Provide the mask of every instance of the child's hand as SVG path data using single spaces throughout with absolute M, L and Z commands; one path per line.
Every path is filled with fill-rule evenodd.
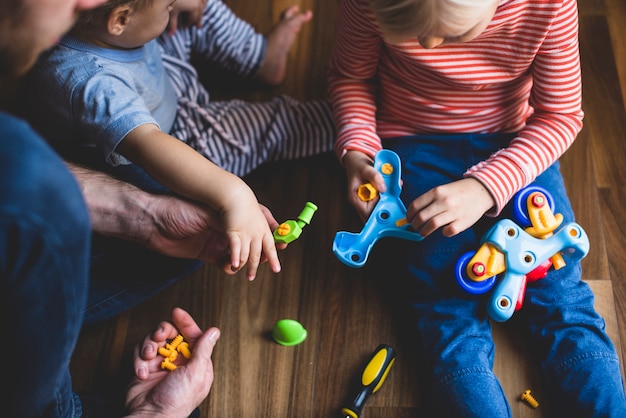
M 179 25 L 186 27 L 195 26 L 201 28 L 202 16 L 208 0 L 177 0 L 172 11 L 170 13 L 170 18 L 167 30 L 170 35 L 173 35 L 176 31 Z
M 229 198 L 222 207 L 221 211 L 226 235 L 229 242 L 231 270 L 238 271 L 247 263 L 247 276 L 248 280 L 254 280 L 258 267 L 262 262 L 267 261 L 274 272 L 278 273 L 281 269 L 271 228 L 275 228 L 278 224 L 267 208 L 259 204 L 253 192 L 245 184 L 241 187 L 231 190 Z
M 407 219 L 422 236 L 426 237 L 439 228 L 442 228 L 442 235 L 449 237 L 454 236 L 470 227 L 482 217 L 488 210 L 494 206 L 495 202 L 489 191 L 477 180 L 472 177 L 457 181 L 433 188 L 413 201 L 407 209 Z
M 348 151 L 343 158 L 343 163 L 346 171 L 348 192 L 348 201 L 357 211 L 362 221 L 366 222 L 370 214 L 378 201 L 378 198 L 365 202 L 358 197 L 357 190 L 362 184 L 371 183 L 379 193 L 386 192 L 386 186 L 382 176 L 373 166 L 373 160 L 366 155 L 358 151 Z

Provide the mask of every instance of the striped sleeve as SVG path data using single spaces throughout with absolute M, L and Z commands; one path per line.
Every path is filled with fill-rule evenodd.
M 337 131 L 335 150 L 340 160 L 348 150 L 358 150 L 372 157 L 381 147 L 381 141 L 376 130 L 376 104 L 375 97 L 377 89 L 376 77 L 382 39 L 374 24 L 374 18 L 365 14 L 362 3 L 352 0 L 340 2 L 338 16 L 336 40 L 329 68 L 329 95 L 331 100 Z
M 182 39 L 185 48 L 189 43 L 193 52 L 205 57 L 205 59 L 239 75 L 245 77 L 253 76 L 259 68 L 265 55 L 267 41 L 265 36 L 257 31 L 251 24 L 240 18 L 221 0 L 208 0 L 202 18 L 202 24 L 199 29 L 191 28 L 187 31 L 191 39 Z
M 575 0 L 565 0 L 555 17 L 544 41 L 531 66 L 533 85 L 530 95 L 529 102 L 534 111 L 518 134 L 508 147 L 496 153 L 486 160 L 469 169 L 465 175 L 476 178 L 489 188 L 496 201 L 496 207 L 488 214 L 496 216 L 516 192 L 530 183 L 559 158 L 571 145 L 582 128 L 582 90 L 578 38 L 578 21 L 577 6 Z
M 384 41 L 366 0 L 341 0 L 339 12 L 336 43 L 330 66 L 329 91 L 338 132 L 335 150 L 340 159 L 349 150 L 358 150 L 372 156 L 381 148 L 380 138 L 398 137 L 432 133 L 479 133 L 518 132 L 517 137 L 506 147 L 480 163 L 468 169 L 464 176 L 476 178 L 488 188 L 497 203 L 489 215 L 496 215 L 518 190 L 531 182 L 565 152 L 573 142 L 582 127 L 581 82 L 578 42 L 578 16 L 576 0 L 501 0 L 493 19 L 483 33 L 473 40 L 465 43 L 453 43 L 432 49 L 423 49 L 415 39 L 391 45 Z

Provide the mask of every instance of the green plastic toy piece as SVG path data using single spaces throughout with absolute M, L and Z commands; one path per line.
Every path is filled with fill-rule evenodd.
M 298 321 L 291 319 L 284 319 L 277 321 L 273 329 L 272 336 L 277 343 L 284 346 L 294 346 L 303 342 L 307 336 L 307 331 Z
M 309 224 L 314 214 L 318 208 L 313 202 L 307 202 L 304 208 L 296 220 L 289 220 L 280 224 L 273 233 L 274 239 L 276 243 L 283 243 L 287 244 L 297 239 L 301 235 L 303 227 Z

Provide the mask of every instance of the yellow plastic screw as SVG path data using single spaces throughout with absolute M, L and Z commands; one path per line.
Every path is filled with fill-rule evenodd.
M 535 398 L 531 393 L 531 392 L 530 388 L 521 394 L 521 400 L 525 402 L 530 406 L 533 408 L 537 408 L 539 405 L 538 401 Z
M 176 360 L 178 353 L 178 351 L 173 349 L 169 350 L 164 347 L 160 347 L 158 351 L 160 355 L 161 355 L 170 361 L 172 361 Z
M 395 224 L 397 227 L 401 227 L 408 224 L 408 220 L 405 218 L 403 218 L 396 221 Z
M 183 342 L 183 336 L 180 334 L 179 334 L 168 344 L 166 344 L 167 347 L 167 345 L 171 346 L 172 349 L 176 349 L 181 342 Z
M 386 175 L 392 174 L 394 170 L 393 165 L 389 163 L 384 163 L 381 167 L 381 172 Z
M 185 358 L 189 359 L 191 356 L 191 351 L 187 342 L 182 342 L 177 348 L 177 349 Z
M 283 236 L 287 235 L 291 232 L 291 228 L 289 224 L 287 223 L 281 223 L 276 230 L 276 233 L 281 236 Z
M 157 350 L 159 354 L 164 357 L 164 361 L 160 364 L 162 369 L 174 370 L 177 366 L 173 363 L 176 359 L 179 351 L 185 358 L 189 359 L 191 356 L 191 351 L 187 342 L 183 341 L 183 337 L 180 333 L 170 343 L 166 343 L 165 347 L 161 347 Z
M 167 358 L 166 357 L 162 363 L 161 362 L 161 367 L 162 369 L 166 369 L 172 371 L 176 369 L 177 367 L 176 365 Z

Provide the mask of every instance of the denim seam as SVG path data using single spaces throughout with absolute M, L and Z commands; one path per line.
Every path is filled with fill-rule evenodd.
M 451 381 L 460 377 L 472 374 L 476 374 L 493 375 L 493 373 L 490 369 L 486 369 L 481 367 L 473 367 L 471 368 L 464 368 L 456 370 L 444 375 L 440 378 L 436 380 L 435 385 L 447 383 Z
M 589 353 L 584 353 L 567 359 L 553 366 L 547 365 L 546 366 L 547 369 L 552 369 L 555 374 L 560 374 L 581 362 L 598 359 L 606 358 L 611 360 L 617 362 L 619 361 L 617 356 L 613 353 L 601 352 L 591 352 Z

